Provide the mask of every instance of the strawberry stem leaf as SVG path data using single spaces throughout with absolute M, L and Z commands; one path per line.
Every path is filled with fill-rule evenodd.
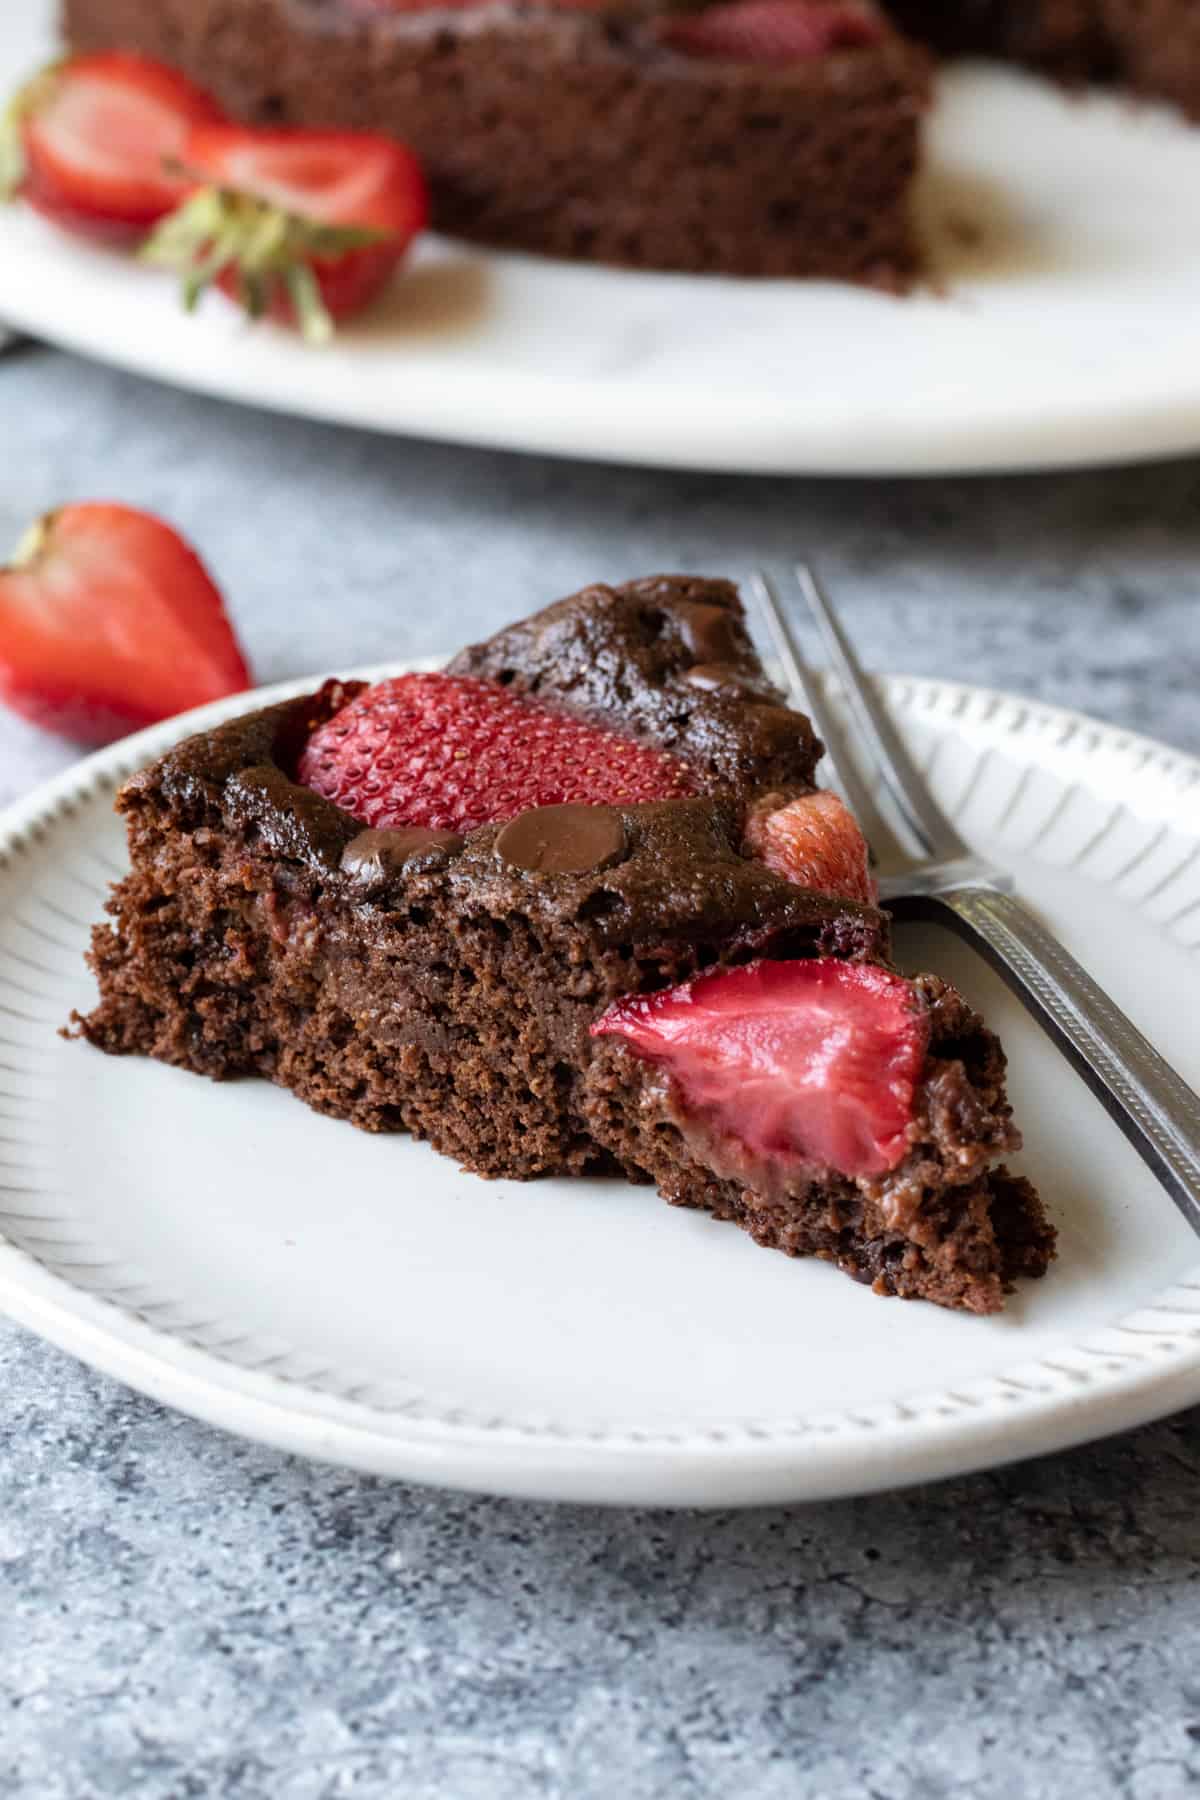
M 17 199 L 25 178 L 26 168 L 19 113 L 14 102 L 8 106 L 0 119 L 0 199 L 8 202 Z
M 298 264 L 289 270 L 286 278 L 291 301 L 303 337 L 308 343 L 321 344 L 329 342 L 334 332 L 333 322 L 322 300 L 318 283 L 312 270 L 307 264 Z
M 23 127 L 25 119 L 35 114 L 49 98 L 62 64 L 57 62 L 45 67 L 19 88 L 0 114 L 0 201 L 11 201 L 19 197 L 27 172 Z
M 35 564 L 49 543 L 56 515 L 53 511 L 40 517 L 23 533 L 14 550 L 8 568 L 12 570 L 25 569 Z
M 332 260 L 380 242 L 385 234 L 366 228 L 326 225 L 297 216 L 256 197 L 216 186 L 199 189 L 157 227 L 138 254 L 144 262 L 178 272 L 183 277 L 183 303 L 190 312 L 208 287 L 227 271 L 234 271 L 239 300 L 251 319 L 264 316 L 280 293 L 286 295 L 304 340 L 312 344 L 326 344 L 333 335 L 334 325 L 322 298 L 313 264 Z

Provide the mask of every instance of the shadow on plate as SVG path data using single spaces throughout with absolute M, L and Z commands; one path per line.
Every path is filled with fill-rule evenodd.
M 344 327 L 339 335 L 363 343 L 374 343 L 386 338 L 427 339 L 459 335 L 472 329 L 486 313 L 490 297 L 491 273 L 482 260 L 457 258 L 425 261 L 403 271 L 365 317 L 351 328 Z
M 914 198 L 916 228 L 926 264 L 925 283 L 943 291 L 957 282 L 971 280 L 1015 280 L 1051 270 L 1057 262 L 1050 240 L 1040 236 L 1033 222 L 1019 213 L 1002 185 L 935 164 L 919 178 Z

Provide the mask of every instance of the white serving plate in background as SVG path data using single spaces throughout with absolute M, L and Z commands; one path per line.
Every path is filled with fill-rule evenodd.
M 936 284 L 902 301 L 830 283 L 756 282 L 638 273 L 486 252 L 432 237 L 377 310 L 320 353 L 271 327 L 249 328 L 219 296 L 192 319 L 181 314 L 169 278 L 66 238 L 20 208 L 0 209 L 0 318 L 60 344 L 179 385 L 288 412 L 387 432 L 624 462 L 747 472 L 906 473 L 1085 465 L 1200 449 L 1200 361 L 1195 352 L 1200 293 L 1200 134 L 1165 112 L 1110 96 L 1070 97 L 1031 77 L 981 65 L 948 74 L 932 124 L 931 167 L 923 198 Z M 0 94 L 54 51 L 53 0 L 7 0 L 0 12 Z

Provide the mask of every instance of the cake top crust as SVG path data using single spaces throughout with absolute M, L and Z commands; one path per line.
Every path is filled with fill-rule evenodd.
M 855 40 L 837 36 L 826 47 L 769 60 L 691 53 L 674 43 L 663 23 L 690 18 L 705 9 L 702 0 L 603 0 L 585 7 L 526 0 L 481 0 L 388 7 L 361 0 L 265 0 L 282 8 L 290 25 L 315 37 L 358 37 L 382 44 L 434 40 L 450 51 L 475 44 L 523 47 L 547 65 L 610 67 L 635 61 L 660 79 L 711 86 L 786 87 L 818 94 L 833 80 L 840 89 L 905 79 L 918 85 L 932 65 L 926 50 L 896 29 L 891 17 L 872 0 L 845 0 L 846 8 L 870 28 Z M 817 9 L 831 0 L 812 0 Z
M 447 673 L 485 678 L 617 727 L 642 740 L 685 757 L 708 783 L 746 795 L 755 789 L 811 790 L 823 748 L 806 717 L 792 710 L 768 680 L 747 631 L 743 606 L 735 586 L 727 581 L 662 574 L 617 586 L 593 585 L 463 650 L 448 664 Z
M 231 826 L 363 908 L 393 912 L 417 904 L 445 904 L 465 916 L 474 904 L 542 920 L 548 928 L 578 924 L 596 944 L 736 938 L 749 954 L 834 954 L 882 959 L 888 950 L 887 918 L 876 909 L 796 887 L 743 850 L 743 823 L 749 798 L 762 791 L 810 792 L 821 747 L 805 717 L 789 709 L 768 682 L 748 635 L 737 590 L 725 582 L 666 576 L 614 587 L 594 586 L 462 652 L 448 668 L 583 715 L 684 756 L 699 772 L 705 792 L 694 798 L 598 808 L 541 807 L 463 834 L 423 830 L 373 831 L 293 778 L 309 735 L 363 689 L 361 683 L 329 682 L 317 693 L 260 710 L 187 740 L 126 784 L 117 805 L 130 815 L 145 807 L 171 810 L 182 828 Z

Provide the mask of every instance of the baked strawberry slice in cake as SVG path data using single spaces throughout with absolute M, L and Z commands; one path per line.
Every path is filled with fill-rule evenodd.
M 216 1078 L 257 1074 L 286 1086 L 315 1107 L 374 1131 L 408 1130 L 482 1175 L 518 1178 L 608 1170 L 655 1184 L 667 1200 L 740 1223 L 759 1243 L 833 1262 L 876 1289 L 982 1313 L 997 1310 L 1016 1277 L 1045 1272 L 1055 1240 L 1035 1191 L 1001 1162 L 1017 1146 L 998 1043 L 960 996 L 933 975 L 909 981 L 890 965 L 887 917 L 876 907 L 862 836 L 842 804 L 814 784 L 822 746 L 769 685 L 749 643 L 736 590 L 722 582 L 664 577 L 580 593 L 462 653 L 444 673 L 325 688 L 188 740 L 123 788 L 133 864 L 92 947 L 102 999 L 78 1029 L 102 1050 L 148 1054 Z

